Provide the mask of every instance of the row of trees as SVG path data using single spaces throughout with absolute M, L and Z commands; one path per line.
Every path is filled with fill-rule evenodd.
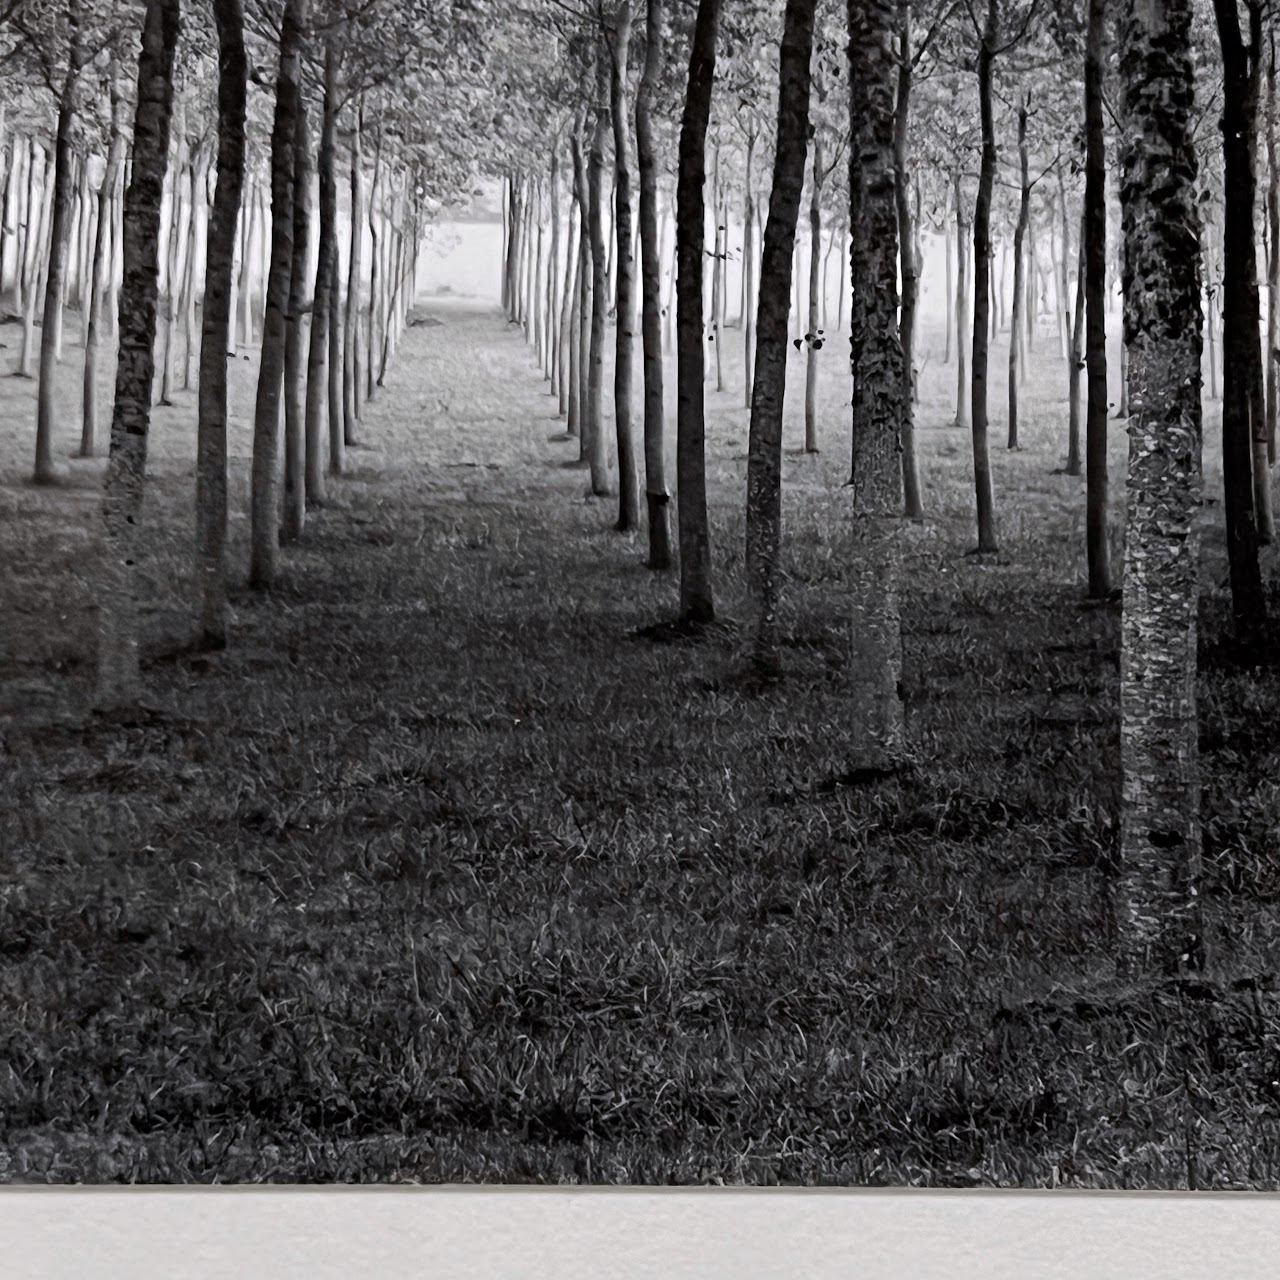
M 751 355 L 746 539 L 753 670 L 767 679 L 780 674 L 777 615 L 781 537 L 781 416 L 805 167 L 810 171 L 809 387 L 820 340 L 815 318 L 827 138 L 848 149 L 853 408 L 850 717 L 862 744 L 858 768 L 892 771 L 903 761 L 899 595 L 901 516 L 923 514 L 913 437 L 912 352 L 922 186 L 947 191 L 957 231 L 958 422 L 971 429 L 979 553 L 998 549 L 989 442 L 989 340 L 993 330 L 993 208 L 1000 169 L 995 112 L 999 85 L 1022 84 L 1012 103 L 1017 143 L 1009 384 L 1009 447 L 1017 447 L 1019 368 L 1033 339 L 1031 205 L 1037 186 L 1054 209 L 1052 261 L 1061 350 L 1069 371 L 1068 472 L 1079 474 L 1083 420 L 1089 594 L 1109 597 L 1106 324 L 1110 243 L 1122 263 L 1124 382 L 1131 439 L 1124 583 L 1124 872 L 1117 910 L 1128 964 L 1178 966 L 1198 959 L 1194 885 L 1199 852 L 1194 681 L 1198 559 L 1193 514 L 1199 502 L 1203 301 L 1201 213 L 1216 197 L 1204 174 L 1195 88 L 1205 79 L 1192 56 L 1197 14 L 1184 2 L 1128 7 L 1109 24 L 1102 0 L 1045 15 L 1034 0 L 1008 11 L 998 2 L 926 12 L 926 35 L 914 46 L 908 0 L 851 0 L 845 13 L 848 59 L 840 78 L 844 123 L 831 119 L 829 50 L 839 29 L 816 0 L 789 0 L 779 47 L 772 185 L 758 260 L 752 214 L 743 215 L 743 335 Z M 532 248 L 542 226 L 527 194 L 542 175 L 511 167 L 503 294 L 510 318 L 525 322 L 577 436 L 597 493 L 607 493 L 601 382 L 606 317 L 615 313 L 615 440 L 622 477 L 629 466 L 632 311 L 628 136 L 652 143 L 647 105 L 662 75 L 664 5 L 651 0 L 637 116 L 631 120 L 623 87 L 632 5 L 582 12 L 564 36 L 585 92 L 561 108 L 575 175 L 564 218 L 555 184 L 563 131 L 552 133 L 550 253 L 545 263 Z M 738 115 L 734 28 L 716 0 L 700 0 L 689 35 L 675 197 L 679 624 L 695 630 L 716 617 L 705 477 L 703 409 L 707 354 L 721 339 L 727 201 L 707 144 L 717 94 L 728 117 Z M 645 385 L 645 488 L 665 500 L 661 410 L 662 236 L 655 199 L 638 208 L 646 287 L 640 303 Z M 1265 447 L 1246 455 L 1246 503 L 1228 501 L 1237 623 L 1243 638 L 1259 634 L 1238 567 L 1256 554 L 1269 480 Z M 1226 452 L 1241 444 L 1231 398 L 1245 396 L 1233 333 L 1243 326 L 1257 349 L 1259 321 L 1227 288 L 1223 331 Z M 1054 105 L 1064 147 L 1031 163 L 1032 84 L 1048 106 L 1065 54 L 1080 67 L 1073 107 Z M 933 133 L 912 130 L 911 93 L 932 75 L 952 150 L 911 170 L 911 140 L 927 155 Z M 967 150 L 956 101 L 976 102 L 977 187 L 970 204 Z M 605 244 L 604 139 L 613 130 L 615 242 Z M 1236 228 L 1232 218 L 1253 210 L 1225 184 L 1226 244 L 1255 238 L 1252 223 Z M 665 502 L 650 510 L 650 564 L 664 568 Z M 1108 237 L 1108 169 L 1117 172 L 1123 235 Z M 760 129 L 741 150 L 752 172 L 769 137 Z M 637 510 L 622 481 L 618 528 L 633 528 Z M 560 269 L 558 251 L 562 221 L 577 244 Z M 1067 184 L 1078 170 L 1084 177 L 1077 218 Z M 1073 306 L 1068 261 L 1072 243 L 1078 255 Z

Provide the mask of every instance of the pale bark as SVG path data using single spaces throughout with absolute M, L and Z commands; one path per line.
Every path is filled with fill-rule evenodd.
M 319 505 L 327 501 L 326 468 L 333 474 L 341 474 L 343 464 L 342 437 L 327 413 L 329 384 L 327 365 L 332 354 L 329 331 L 337 305 L 332 286 L 338 260 L 337 225 L 336 142 L 338 103 L 338 46 L 332 34 L 326 39 L 324 62 L 324 90 L 318 159 L 319 189 L 319 217 L 318 246 L 308 354 L 305 423 L 305 477 L 307 501 Z
M 300 93 L 296 106 L 294 145 L 291 260 L 285 328 L 285 348 L 282 396 L 284 404 L 285 443 L 285 476 L 283 517 L 281 535 L 285 541 L 294 542 L 303 535 L 307 500 L 308 453 L 314 453 L 313 462 L 323 484 L 317 441 L 314 447 L 308 442 L 304 392 L 306 320 L 306 293 L 311 215 L 311 168 L 309 126 L 306 108 Z
M 604 428 L 603 392 L 605 331 L 610 302 L 606 265 L 607 250 L 603 214 L 603 183 L 604 153 L 608 124 L 607 108 L 609 71 L 605 61 L 607 54 L 602 41 L 596 52 L 597 67 L 596 78 L 595 119 L 587 161 L 588 223 L 592 262 L 591 294 L 592 300 L 588 362 L 588 381 L 586 411 L 588 446 L 592 495 L 611 496 L 607 439 Z
M 813 161 L 810 188 L 809 229 L 809 260 L 807 326 L 804 340 L 806 356 L 805 398 L 804 403 L 805 453 L 819 452 L 817 432 L 818 355 L 822 345 L 819 335 L 822 222 L 821 205 L 825 175 L 825 153 L 822 132 L 819 128 L 814 133 L 812 152 Z
M 916 384 L 914 368 L 914 341 L 919 275 L 916 247 L 916 226 L 908 202 L 910 108 L 913 74 L 910 0 L 897 0 L 897 63 L 894 135 L 895 193 L 902 291 L 899 321 L 899 339 L 902 350 L 905 385 L 900 432 L 904 511 L 908 519 L 917 520 L 924 518 L 915 437 L 914 406 L 916 399 Z

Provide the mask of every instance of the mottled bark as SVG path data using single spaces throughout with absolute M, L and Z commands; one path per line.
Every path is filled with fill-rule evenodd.
M 1131 406 L 1121 665 L 1121 867 L 1116 904 L 1121 968 L 1130 971 L 1170 971 L 1201 962 L 1203 949 L 1198 894 L 1201 854 L 1199 811 L 1200 789 L 1196 703 L 1196 651 L 1199 542 L 1195 518 L 1201 495 L 1201 332 L 1196 155 L 1192 130 L 1194 83 L 1190 0 L 1148 0 L 1126 7 L 1119 30 L 1127 143 L 1123 153 L 1124 325 L 1130 352 Z
M 304 102 L 300 92 L 295 121 L 295 136 L 291 260 L 285 331 L 285 358 L 282 393 L 284 404 L 285 440 L 285 498 L 281 533 L 286 542 L 301 538 L 305 524 L 307 456 L 310 447 L 307 440 L 304 392 L 307 269 L 309 264 L 309 237 L 311 218 L 310 181 L 311 167 L 308 118 Z
M 815 28 L 815 0 L 787 0 L 780 56 L 777 134 L 768 217 L 764 228 L 748 453 L 746 515 L 746 572 L 751 611 L 751 651 L 753 665 L 760 674 L 773 677 L 781 669 L 777 630 L 778 580 L 781 545 L 781 488 L 782 432 L 786 377 L 788 313 L 794 244 L 802 195 L 810 110 L 812 52 Z
M 123 233 L 124 272 L 120 301 L 119 336 L 109 457 L 103 492 L 103 572 L 100 587 L 96 705 L 104 710 L 135 705 L 141 697 L 138 612 L 141 589 L 138 560 L 141 549 L 140 529 L 152 391 L 158 291 L 160 212 L 168 150 L 173 98 L 173 67 L 180 17 L 178 0 L 147 0 L 141 31 L 131 179 L 124 198 Z
M 669 496 L 665 473 L 665 421 L 661 283 L 662 261 L 658 210 L 657 164 L 652 125 L 653 101 L 659 85 L 666 54 L 666 0 L 647 0 L 645 66 L 636 97 L 637 160 L 639 175 L 639 214 L 642 261 L 642 341 L 643 345 L 645 486 L 649 537 L 648 567 L 655 571 L 667 571 L 672 563 Z
M 705 454 L 703 265 L 705 253 L 705 225 L 706 140 L 716 68 L 716 46 L 721 0 L 699 0 L 693 35 L 679 143 L 676 228 L 678 269 L 677 290 L 677 474 L 680 563 L 680 621 L 694 627 L 714 621 L 710 534 L 707 508 Z
M 280 499 L 279 434 L 285 360 L 286 324 L 293 261 L 295 152 L 301 92 L 301 46 L 308 0 L 286 0 L 281 23 L 280 53 L 271 149 L 271 248 L 262 347 L 255 406 L 252 474 L 250 586 L 269 589 L 275 582 L 278 547 Z
M 897 51 L 895 0 L 849 0 L 850 117 L 851 321 L 851 352 L 853 375 L 853 464 L 852 481 L 854 547 L 849 563 L 851 626 L 848 721 L 854 736 L 854 767 L 892 768 L 905 750 L 905 721 L 901 695 L 902 641 L 898 594 L 901 552 L 902 471 L 899 459 L 901 422 L 909 395 L 898 329 L 898 222 L 894 134 Z

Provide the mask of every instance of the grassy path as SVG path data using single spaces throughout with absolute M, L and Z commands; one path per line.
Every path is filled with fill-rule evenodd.
M 712 397 L 709 455 L 725 629 L 703 645 L 647 643 L 632 633 L 672 610 L 675 585 L 643 570 L 643 535 L 616 535 L 610 505 L 591 500 L 519 333 L 493 315 L 433 302 L 366 417 L 364 447 L 268 597 L 235 590 L 232 646 L 222 655 L 175 655 L 190 623 L 192 403 L 158 414 L 148 506 L 148 680 L 171 714 L 131 725 L 84 719 L 90 669 L 88 572 L 96 462 L 54 492 L 21 484 L 28 430 L 15 410 L 0 445 L 0 561 L 5 567 L 3 680 L 50 689 L 45 710 L 0 727 L 0 1177 L 15 1179 L 706 1181 L 1131 1186 L 1275 1186 L 1280 1175 L 1273 995 L 1229 990 L 1240 975 L 1273 969 L 1277 933 L 1275 681 L 1206 674 L 1207 896 L 1221 936 L 1220 967 L 1204 990 L 1116 988 L 1108 964 L 1117 762 L 1115 611 L 1080 609 L 1080 482 L 1053 475 L 1063 430 L 1051 352 L 1026 397 L 1026 450 L 998 458 L 1004 541 L 1000 557 L 970 559 L 966 437 L 947 425 L 949 370 L 930 365 L 920 417 L 930 523 L 913 534 L 906 629 L 908 707 L 920 768 L 874 787 L 848 783 L 850 734 L 841 703 L 845 397 L 835 372 L 825 379 L 822 457 L 787 456 L 788 679 L 779 691 L 747 697 L 726 680 L 736 645 L 746 427 L 736 391 Z M 234 386 L 233 509 L 245 510 L 251 363 Z M 244 564 L 246 522 L 234 519 L 230 556 Z M 23 390 L 1 383 L 0 412 Z

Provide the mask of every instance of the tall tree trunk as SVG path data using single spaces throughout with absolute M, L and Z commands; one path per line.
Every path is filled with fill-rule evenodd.
M 549 180 L 550 194 L 550 235 L 549 258 L 545 296 L 546 361 L 543 375 L 551 380 L 550 394 L 558 397 L 560 392 L 560 332 L 558 327 L 561 236 L 561 221 L 559 167 L 560 140 L 558 136 L 552 148 Z
M 185 258 L 181 299 L 184 349 L 183 366 L 183 390 L 190 390 L 192 385 L 192 370 L 194 353 L 196 256 L 196 246 L 199 204 L 196 193 L 201 191 L 201 201 L 207 192 L 207 176 L 193 158 L 190 168 L 190 181 L 192 197 L 188 213 L 187 253 Z
M 902 288 L 899 321 L 899 338 L 902 351 L 905 387 L 900 428 L 901 460 L 905 515 L 912 520 L 923 519 L 923 511 L 914 428 L 915 381 L 914 372 L 914 338 L 919 278 L 919 268 L 915 253 L 916 232 L 908 198 L 908 178 L 910 170 L 909 129 L 913 66 L 910 0 L 897 0 L 898 59 L 894 127 L 895 194 Z
M 177 318 L 179 284 L 182 264 L 181 247 L 182 178 L 185 172 L 186 149 L 182 102 L 179 98 L 176 109 L 179 124 L 172 172 L 168 235 L 168 246 L 165 264 L 165 282 L 162 313 L 163 335 L 161 365 L 161 381 L 159 403 L 167 407 L 172 405 L 173 388 L 172 384 L 174 329 Z
M 957 168 L 952 175 L 956 217 L 956 258 L 957 262 L 955 304 L 956 346 L 957 356 L 956 405 L 955 427 L 962 430 L 970 428 L 971 380 L 969 372 L 969 347 L 971 336 L 969 325 L 968 302 L 970 285 L 968 267 L 968 227 L 964 213 L 961 171 Z
M 1280 416 L 1280 390 L 1277 385 L 1277 344 L 1280 340 L 1280 113 L 1277 101 L 1274 32 L 1272 32 L 1269 64 L 1266 82 L 1266 140 L 1268 167 L 1266 210 L 1269 245 L 1268 268 L 1268 296 L 1265 357 L 1267 463 L 1272 464 L 1276 461 L 1277 436 L 1277 421 Z
M 1022 322 L 1024 299 L 1030 294 L 1034 305 L 1034 296 L 1024 275 L 1025 239 L 1028 225 L 1031 193 L 1027 141 L 1027 122 L 1030 94 L 1023 95 L 1018 110 L 1018 146 L 1020 169 L 1020 202 L 1013 247 L 1014 275 L 1011 321 L 1012 335 L 1019 334 Z M 1010 450 L 1019 448 L 1018 423 L 1019 344 L 1011 337 L 1008 360 L 1008 431 L 1007 446 Z
M 704 372 L 703 264 L 705 252 L 705 225 L 706 140 L 716 68 L 716 46 L 721 0 L 699 0 L 693 35 L 678 154 L 677 217 L 677 371 L 678 393 L 677 448 L 678 524 L 680 556 L 680 621 L 691 627 L 714 621 L 710 534 L 706 498 Z
M 329 329 L 335 304 L 331 288 L 338 257 L 337 234 L 336 135 L 338 107 L 338 47 L 332 34 L 326 39 L 324 66 L 324 92 L 318 160 L 319 190 L 318 248 L 308 356 L 305 435 L 306 443 L 306 500 L 319 505 L 327 500 L 326 467 L 334 474 L 341 474 L 343 459 L 341 433 L 334 434 L 326 420 L 328 392 Z
M 1124 8 L 1120 33 L 1126 145 L 1123 151 L 1124 325 L 1130 353 L 1134 416 L 1130 429 L 1121 652 L 1121 744 L 1122 792 L 1117 916 L 1121 968 L 1131 973 L 1197 967 L 1204 956 L 1198 890 L 1201 854 L 1196 668 L 1199 537 L 1195 518 L 1201 495 L 1201 334 L 1196 153 L 1191 122 L 1194 83 L 1190 0 L 1151 0 Z
M 363 103 L 360 104 L 352 137 L 350 179 L 351 214 L 350 245 L 344 326 L 343 389 L 344 397 L 344 446 L 355 446 L 360 422 L 360 296 L 362 284 L 363 204 L 362 141 L 364 118 Z
M 825 161 L 822 133 L 818 128 L 813 137 L 813 166 L 810 186 L 808 308 L 805 335 L 806 363 L 805 398 L 805 453 L 818 453 L 817 425 L 818 354 L 821 346 L 819 337 L 822 222 L 821 206 Z
M 106 274 L 110 269 L 107 246 L 112 219 L 112 200 L 120 168 L 124 145 L 119 116 L 120 98 L 116 68 L 113 63 L 111 70 L 110 91 L 111 129 L 106 166 L 99 194 L 99 214 L 95 230 L 90 279 L 87 283 L 87 322 L 82 390 L 82 429 L 79 457 L 95 457 L 97 445 L 98 401 L 97 379 L 103 294 L 107 287 Z
M 301 47 L 308 14 L 308 0 L 285 0 L 281 25 L 279 65 L 271 147 L 272 234 L 263 339 L 255 404 L 252 472 L 250 586 L 269 589 L 275 582 L 278 545 L 280 500 L 279 447 L 280 413 L 285 361 L 286 327 L 293 259 L 296 141 L 301 100 Z
M 642 260 L 642 339 L 643 343 L 645 484 L 649 537 L 648 568 L 662 573 L 671 567 L 672 559 L 668 494 L 665 472 L 665 424 L 661 281 L 662 257 L 658 210 L 657 166 L 652 125 L 653 100 L 659 86 L 666 55 L 666 0 L 647 0 L 645 66 L 636 97 L 637 162 L 639 173 L 639 214 Z
M 207 232 L 206 270 L 200 357 L 196 489 L 198 568 L 201 591 L 201 634 L 204 647 L 222 649 L 227 643 L 227 611 L 224 558 L 227 517 L 227 354 L 231 317 L 231 296 L 237 221 L 241 203 L 245 167 L 247 71 L 242 0 L 215 0 L 214 11 L 219 37 L 218 133 L 217 184 Z
M 753 402 L 753 377 L 756 339 L 755 328 L 756 287 L 755 276 L 756 264 L 753 165 L 756 134 L 754 129 L 748 134 L 746 150 L 746 194 L 744 202 L 744 239 L 742 277 L 743 285 L 743 314 L 745 407 L 750 409 Z
M 848 562 L 852 618 L 848 671 L 851 697 L 847 718 L 855 738 L 854 767 L 884 769 L 897 765 L 905 746 L 905 721 L 901 695 L 902 643 L 898 594 L 901 556 L 899 519 L 903 504 L 902 472 L 899 460 L 900 429 L 909 395 L 897 318 L 898 220 L 895 172 L 895 70 L 898 62 L 896 0 L 848 0 L 850 79 L 850 211 L 853 240 L 851 255 L 854 467 L 852 472 L 854 548 Z
M 379 217 L 378 199 L 382 174 L 382 164 L 385 130 L 383 123 L 379 120 L 374 156 L 374 165 L 369 189 L 368 210 L 368 223 L 371 244 L 368 313 L 368 323 L 366 336 L 367 346 L 365 353 L 365 400 L 372 403 L 376 390 L 374 367 L 374 354 L 377 335 L 377 306 L 380 262 L 378 225 Z
M 141 33 L 131 179 L 124 200 L 123 229 L 124 268 L 110 450 L 103 495 L 103 576 L 100 588 L 96 704 L 103 709 L 135 705 L 141 697 L 138 629 L 140 526 L 153 379 L 158 289 L 160 210 L 168 154 L 173 95 L 173 61 L 179 33 L 179 0 L 147 0 Z
M 614 405 L 618 458 L 619 532 L 637 528 L 640 522 L 639 487 L 632 418 L 634 295 L 634 262 L 633 251 L 629 107 L 627 99 L 627 68 L 633 20 L 633 0 L 619 0 L 615 15 L 612 47 L 610 88 L 615 157 L 616 321 Z
M 606 266 L 607 251 L 603 213 L 603 181 L 604 153 L 608 121 L 607 111 L 609 72 L 606 62 L 607 52 L 602 38 L 596 50 L 596 76 L 595 119 L 587 161 L 588 221 L 592 260 L 592 304 L 588 363 L 587 417 L 590 426 L 588 449 L 592 494 L 605 497 L 611 495 L 607 441 L 604 428 L 603 404 L 604 352 L 606 321 L 611 301 Z
M 593 246 L 590 225 L 590 194 L 586 176 L 586 166 L 582 151 L 579 129 L 575 134 L 572 146 L 576 200 L 579 208 L 579 249 L 577 310 L 578 324 L 578 354 L 579 464 L 590 466 L 593 423 L 590 410 L 590 337 L 592 320 Z M 582 128 L 586 128 L 584 114 Z
M 945 248 L 945 273 L 946 291 L 944 296 L 945 332 L 944 364 L 950 364 L 952 355 L 953 329 L 955 318 L 955 308 L 952 302 L 956 295 L 954 280 L 953 241 L 944 224 L 942 236 Z
M 989 329 L 990 214 L 997 158 L 993 114 L 993 64 L 999 40 L 999 0 L 988 0 L 986 20 L 977 60 L 982 138 L 980 173 L 973 225 L 974 305 L 972 356 L 971 429 L 972 434 L 979 552 L 994 552 L 997 548 L 992 480 L 988 448 L 988 400 L 987 385 Z
M 1238 638 L 1250 646 L 1263 640 L 1265 608 L 1258 556 L 1259 541 L 1253 480 L 1253 381 L 1258 372 L 1259 344 L 1254 221 L 1255 183 L 1252 140 L 1256 129 L 1256 65 L 1242 40 L 1235 0 L 1215 0 L 1214 5 L 1223 57 L 1224 263 L 1223 337 L 1223 463 L 1228 551 L 1234 619 Z M 1255 56 L 1260 50 L 1261 9 L 1250 4 L 1251 26 L 1258 25 L 1257 39 L 1249 41 Z M 1265 444 L 1265 422 L 1258 432 Z
M 1081 374 L 1087 368 L 1084 344 L 1086 299 L 1085 222 L 1082 214 L 1080 227 L 1079 248 L 1077 255 L 1077 279 L 1072 328 L 1072 352 L 1069 373 L 1069 431 L 1066 475 L 1079 476 L 1082 470 L 1080 428 Z
M 577 296 L 576 269 L 578 254 L 574 213 L 575 204 L 571 192 L 568 207 L 564 273 L 560 320 L 558 405 L 560 415 L 566 416 L 566 434 L 573 438 L 579 431 L 579 407 L 577 403 L 577 354 L 573 336 L 575 319 L 574 300 Z
M 343 331 L 340 325 L 340 281 L 338 255 L 335 247 L 332 262 L 329 291 L 328 356 L 327 373 L 328 387 L 329 473 L 334 476 L 341 475 L 345 468 L 345 441 L 343 399 Z
M 68 60 L 69 66 L 60 97 L 54 153 L 54 172 L 49 254 L 44 296 L 37 405 L 36 453 L 33 479 L 36 484 L 51 484 L 57 479 L 52 454 L 55 408 L 55 338 L 60 322 L 68 246 L 68 220 L 72 196 L 71 151 L 71 132 L 76 111 L 75 90 L 79 59 L 79 0 L 72 0 L 72 41 Z
M 291 542 L 301 538 L 305 524 L 308 441 L 303 393 L 306 287 L 309 252 L 308 242 L 311 218 L 309 129 L 305 104 L 300 92 L 296 111 L 293 198 L 293 230 L 285 336 L 285 359 L 283 381 L 285 436 L 285 498 L 282 528 L 282 539 Z
M 1106 260 L 1105 153 L 1103 102 L 1105 0 L 1089 0 L 1085 69 L 1086 162 L 1084 208 L 1084 238 L 1086 310 L 1086 353 L 1088 394 L 1086 420 L 1086 539 L 1089 597 L 1102 600 L 1112 591 L 1108 526 L 1108 385 L 1105 324 Z
M 746 522 L 746 571 L 752 618 L 751 649 L 753 667 L 764 677 L 774 677 L 781 671 L 777 619 L 781 541 L 781 489 L 782 429 L 786 379 L 788 315 L 794 243 L 803 189 L 810 111 L 812 50 L 815 30 L 815 0 L 787 0 L 779 64 L 778 117 L 769 210 L 764 232 L 748 452 Z

